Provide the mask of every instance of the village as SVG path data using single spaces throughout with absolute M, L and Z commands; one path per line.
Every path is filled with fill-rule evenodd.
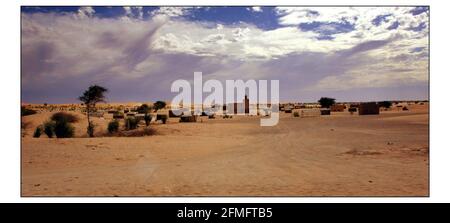
M 245 100 L 233 107 L 243 107 L 243 114 L 237 114 L 238 110 L 226 111 L 221 114 L 207 114 L 175 117 L 166 103 L 98 103 L 90 118 L 95 130 L 91 138 L 86 132 L 87 121 L 86 108 L 80 104 L 28 104 L 23 106 L 26 115 L 22 116 L 22 192 L 24 196 L 49 196 L 62 195 L 85 196 L 91 195 L 102 196 L 181 196 L 212 195 L 235 196 L 281 195 L 308 196 L 338 195 L 359 196 L 367 195 L 428 196 L 428 101 L 406 101 L 350 103 L 338 102 L 326 98 L 320 103 L 279 103 L 279 123 L 272 127 L 259 126 L 259 120 L 269 114 L 250 115 Z M 71 135 L 65 132 L 57 134 L 57 130 L 47 131 L 43 124 L 59 119 L 71 117 L 75 120 L 70 123 Z M 43 129 L 38 137 L 35 129 Z

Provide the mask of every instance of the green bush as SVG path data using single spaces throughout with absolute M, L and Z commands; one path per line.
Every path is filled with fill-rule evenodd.
M 137 128 L 138 126 L 138 124 L 139 120 L 137 118 L 133 117 L 127 117 L 125 120 L 125 129 L 128 130 L 132 130 Z
M 108 132 L 112 134 L 113 133 L 117 132 L 119 128 L 119 121 L 117 120 L 113 120 L 109 122 L 108 127 Z
M 54 131 L 55 134 L 57 138 L 70 138 L 74 136 L 74 128 L 69 122 L 65 121 L 57 121 L 59 122 L 55 122 Z
M 37 126 L 33 135 L 34 138 L 39 138 L 41 136 L 42 132 L 42 126 Z
M 54 130 L 55 126 L 56 123 L 53 121 L 48 121 L 44 123 L 44 133 L 50 138 L 52 138 L 54 134 Z
M 300 115 L 298 111 L 295 111 L 293 114 L 294 117 L 300 117 Z
M 78 117 L 72 114 L 71 114 L 64 112 L 57 112 L 51 116 L 51 120 L 57 122 L 63 122 L 74 123 L 78 121 Z

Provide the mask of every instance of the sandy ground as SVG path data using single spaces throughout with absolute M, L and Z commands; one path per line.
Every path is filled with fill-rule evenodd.
M 43 113 L 24 117 L 23 121 L 28 123 L 22 142 L 22 179 L 21 186 L 23 196 L 428 196 L 429 165 L 428 154 L 428 106 L 415 106 L 409 111 L 389 111 L 376 115 L 360 116 L 337 112 L 327 117 L 296 118 L 289 114 L 282 113 L 279 124 L 274 127 L 259 127 L 259 117 L 235 117 L 231 119 L 204 120 L 196 123 L 178 123 L 172 118 L 167 125 L 158 124 L 154 125 L 158 135 L 132 138 L 114 137 L 80 138 L 85 135 L 86 123 L 84 116 L 80 114 L 81 121 L 75 125 L 77 138 L 66 139 L 32 138 L 34 128 L 48 118 L 51 113 Z M 100 129 L 105 129 L 107 120 L 95 119 Z

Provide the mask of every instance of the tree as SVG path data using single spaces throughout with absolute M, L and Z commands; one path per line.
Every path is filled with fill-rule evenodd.
M 90 120 L 90 113 L 95 110 L 95 105 L 100 102 L 104 102 L 105 98 L 104 94 L 108 91 L 106 88 L 96 85 L 92 85 L 83 93 L 84 94 L 78 98 L 82 102 L 86 105 L 86 109 L 88 122 L 88 126 L 87 130 L 89 137 L 93 137 L 94 130 L 93 132 L 94 127 L 93 124 Z
M 166 107 L 166 103 L 163 101 L 159 101 L 155 102 L 153 106 L 155 111 L 155 112 Z
M 144 114 L 144 120 L 146 124 L 146 126 L 149 126 L 150 125 L 151 117 L 149 114 L 149 113 L 151 109 L 151 107 L 147 104 L 142 104 L 142 105 L 138 107 L 137 112 L 138 110 L 138 113 Z
M 380 107 L 389 108 L 392 106 L 392 102 L 388 101 L 383 101 L 378 103 Z
M 149 105 L 147 104 L 142 104 L 142 105 L 138 107 L 137 112 L 142 114 L 146 114 L 149 113 L 150 109 L 151 109 Z
M 334 98 L 322 97 L 318 101 L 320 104 L 322 108 L 328 108 L 335 104 L 335 100 Z

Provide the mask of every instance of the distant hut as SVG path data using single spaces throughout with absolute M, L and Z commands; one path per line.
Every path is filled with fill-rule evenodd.
M 360 104 L 358 109 L 359 113 L 359 115 L 378 115 L 379 113 L 379 107 L 377 103 L 373 102 L 368 102 L 370 103 L 362 103 Z
M 346 107 L 345 105 L 341 104 L 335 104 L 330 107 L 330 108 L 332 112 L 343 112 Z
M 311 109 L 301 109 L 299 110 L 300 114 L 300 117 L 317 117 L 321 115 L 321 110 L 317 108 L 313 108 Z
M 331 114 L 331 110 L 327 108 L 321 108 L 320 111 L 321 115 L 330 115 Z

